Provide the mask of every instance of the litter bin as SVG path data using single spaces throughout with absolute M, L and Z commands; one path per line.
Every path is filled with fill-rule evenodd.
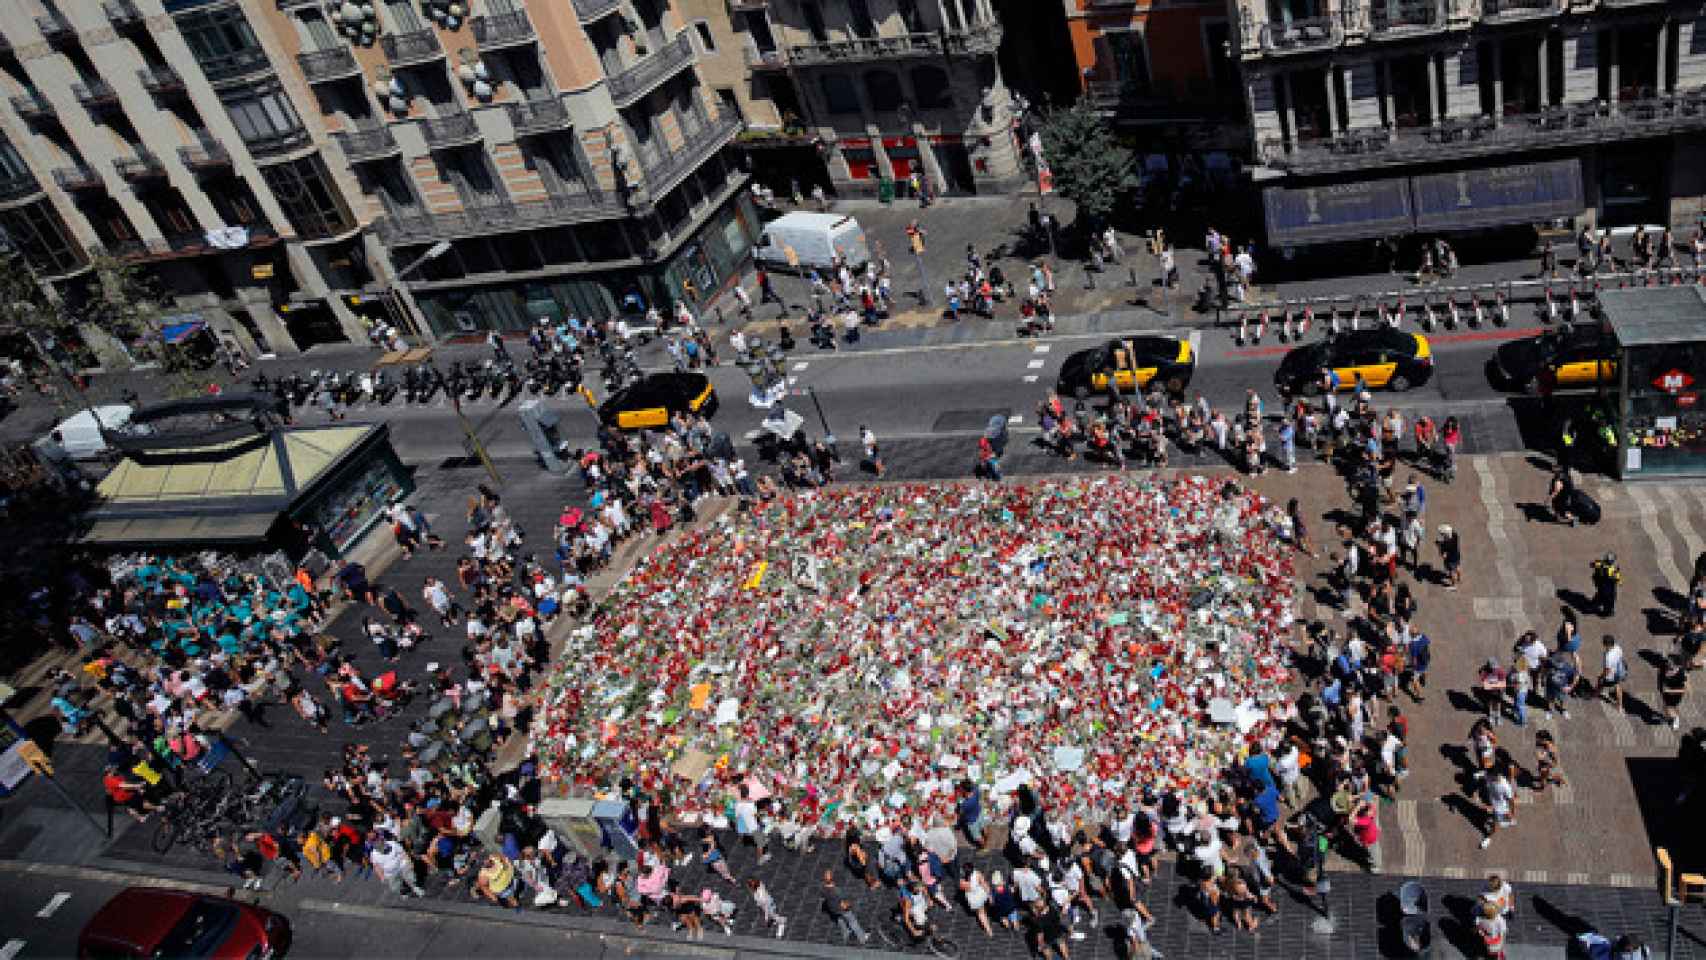
M 1427 890 L 1417 881 L 1412 880 L 1402 884 L 1397 893 L 1400 909 L 1403 915 L 1407 917 L 1414 916 L 1424 916 L 1428 913 L 1429 901 Z
M 878 185 L 878 198 L 881 203 L 892 203 L 895 198 L 895 181 L 891 178 L 880 178 Z

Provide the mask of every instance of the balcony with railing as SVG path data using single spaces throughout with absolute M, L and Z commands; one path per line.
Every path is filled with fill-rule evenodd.
M 508 201 L 470 206 L 460 211 L 443 213 L 393 214 L 376 222 L 376 231 L 383 244 L 392 245 L 436 242 L 440 240 L 514 232 L 524 230 L 581 223 L 624 216 L 627 210 L 616 199 L 595 189 L 552 193 L 537 201 L 521 202 Z
M 33 174 L 26 170 L 10 175 L 0 176 L 0 202 L 13 202 L 33 197 L 41 193 L 42 187 Z
M 1507 115 L 1496 125 L 1491 117 L 1445 118 L 1436 126 L 1421 127 L 1353 129 L 1329 138 L 1298 141 L 1270 139 L 1259 145 L 1262 163 L 1300 175 L 1331 174 L 1384 166 L 1443 161 L 1476 156 L 1563 148 L 1706 130 L 1706 90 L 1705 86 L 1683 92 L 1622 102 L 1615 111 L 1602 102 L 1560 105 L 1533 113 Z
M 1259 31 L 1259 41 L 1262 51 L 1271 54 L 1304 53 L 1337 47 L 1344 39 L 1340 18 L 1332 16 L 1293 19 L 1288 23 L 1266 23 L 1261 25 Z
M 998 23 L 986 22 L 973 25 L 966 29 L 900 34 L 867 38 L 854 38 L 790 45 L 787 49 L 788 60 L 795 66 L 808 66 L 854 62 L 955 55 L 978 56 L 993 55 L 1000 46 L 1002 30 Z
M 254 46 L 244 48 L 222 55 L 209 57 L 198 61 L 200 68 L 210 82 L 218 83 L 235 80 L 271 70 L 271 64 L 263 48 Z
M 1566 10 L 1566 0 L 1482 0 L 1482 21 L 1488 23 L 1503 23 L 1545 18 L 1561 14 Z
M 760 50 L 753 47 L 748 47 L 744 51 L 746 65 L 749 69 L 760 70 L 785 70 L 788 66 L 787 54 L 781 49 Z
M 1370 39 L 1377 40 L 1429 34 L 1444 30 L 1446 26 L 1445 4 L 1448 0 L 1376 0 L 1367 10 Z
M 95 170 L 83 164 L 78 164 L 68 167 L 56 168 L 53 172 L 53 179 L 60 188 L 69 192 L 104 189 L 105 183 Z
M 506 108 L 516 137 L 539 135 L 564 130 L 571 128 L 570 115 L 562 102 L 554 98 L 506 104 Z
M 120 30 L 128 30 L 138 28 L 146 24 L 145 17 L 132 0 L 108 0 L 102 4 L 103 12 L 114 28 Z
M 257 158 L 269 158 L 281 156 L 311 145 L 311 135 L 307 128 L 299 126 L 293 128 L 272 131 L 243 141 L 245 146 L 251 155 Z
M 156 66 L 139 70 L 138 75 L 143 87 L 150 93 L 157 96 L 171 96 L 185 94 L 187 89 L 185 82 L 175 69 L 169 66 Z
M 525 10 L 518 9 L 505 12 L 476 17 L 471 22 L 475 41 L 481 49 L 496 49 L 533 42 L 535 38 L 535 31 Z
M 166 170 L 160 159 L 145 148 L 139 148 L 132 157 L 117 158 L 113 161 L 116 171 L 121 178 L 131 182 L 136 182 L 167 177 Z
M 113 108 L 119 105 L 120 99 L 115 90 L 106 82 L 98 80 L 92 80 L 85 82 L 73 83 L 70 88 L 75 98 L 87 109 L 93 111 Z
M 737 118 L 726 115 L 714 120 L 699 112 L 693 120 L 683 124 L 683 144 L 674 150 L 639 151 L 646 186 L 654 202 L 660 199 L 734 137 L 742 125 Z M 661 138 L 654 138 L 653 142 L 661 144 Z
M 341 46 L 332 48 L 301 53 L 297 57 L 300 70 L 307 81 L 311 83 L 326 82 L 356 76 L 361 72 L 360 66 L 349 49 Z
M 481 137 L 481 133 L 472 113 L 458 112 L 441 117 L 422 119 L 420 124 L 422 135 L 430 149 L 449 149 L 477 142 Z
M 13 109 L 23 120 L 30 122 L 38 122 L 57 119 L 56 108 L 38 92 L 32 91 L 24 94 L 12 96 L 10 101 Z
M 607 82 L 611 97 L 618 107 L 630 105 L 663 81 L 691 63 L 693 59 L 693 48 L 689 34 L 684 30 L 667 44 L 627 69 L 608 77 Z
M 579 19 L 584 23 L 588 23 L 617 11 L 620 7 L 620 0 L 573 0 L 573 7 Z
M 445 57 L 445 50 L 434 30 L 429 27 L 409 32 L 385 34 L 381 39 L 381 45 L 387 59 L 393 67 L 403 67 L 427 63 Z
M 45 15 L 37 17 L 35 21 L 43 37 L 48 43 L 57 45 L 69 43 L 75 41 L 77 35 L 75 27 L 61 14 L 54 12 L 50 12 Z
M 180 160 L 185 166 L 198 173 L 211 172 L 231 167 L 232 162 L 229 152 L 223 145 L 209 138 L 203 138 L 197 145 L 180 147 L 178 151 Z
M 335 133 L 334 138 L 348 161 L 352 163 L 372 161 L 395 155 L 400 152 L 400 147 L 388 127 L 381 126 L 376 128 Z

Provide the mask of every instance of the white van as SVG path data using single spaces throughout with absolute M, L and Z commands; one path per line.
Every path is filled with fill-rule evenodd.
M 852 216 L 800 211 L 789 213 L 767 224 L 753 249 L 754 260 L 757 265 L 775 268 L 806 267 L 827 268 L 831 266 L 834 254 L 839 253 L 852 269 L 862 268 L 871 258 L 862 226 Z M 790 262 L 789 249 L 794 253 L 795 261 Z

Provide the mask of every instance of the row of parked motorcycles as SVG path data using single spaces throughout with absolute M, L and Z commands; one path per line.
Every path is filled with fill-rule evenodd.
M 389 405 L 400 398 L 405 405 L 425 404 L 441 398 L 455 398 L 466 404 L 484 399 L 507 405 L 521 395 L 552 397 L 579 392 L 583 384 L 582 357 L 578 351 L 535 355 L 519 365 L 505 355 L 483 361 L 453 361 L 446 372 L 430 361 L 403 368 L 399 375 L 382 368 L 369 371 L 310 370 L 272 379 L 261 373 L 252 380 L 254 392 L 270 394 L 280 403 L 296 407 L 325 402 L 326 397 L 339 406 Z M 600 344 L 603 363 L 600 375 L 606 393 L 616 392 L 643 375 L 632 349 Z

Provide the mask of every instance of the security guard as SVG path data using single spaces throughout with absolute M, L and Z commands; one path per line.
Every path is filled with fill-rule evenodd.
M 1573 457 L 1576 438 L 1573 422 L 1570 418 L 1565 418 L 1562 425 L 1559 441 L 1558 456 L 1558 468 L 1561 472 L 1573 466 Z
M 1622 579 L 1622 575 L 1617 563 L 1615 553 L 1607 552 L 1603 557 L 1592 564 L 1592 579 L 1595 591 L 1590 606 L 1603 617 L 1614 617 L 1618 587 Z

